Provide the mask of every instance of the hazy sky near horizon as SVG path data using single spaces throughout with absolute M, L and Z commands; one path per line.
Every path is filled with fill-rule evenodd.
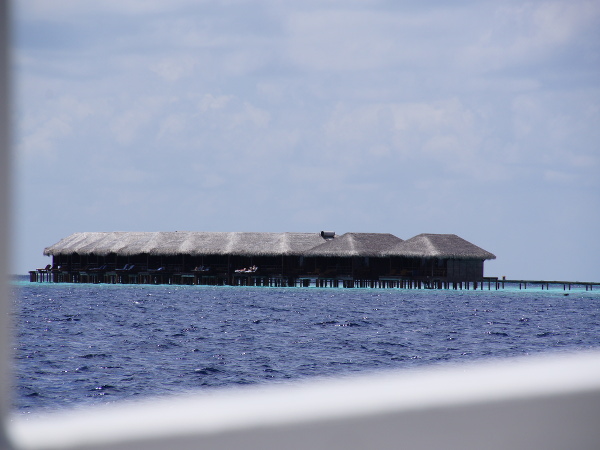
M 23 273 L 51 262 L 42 255 L 43 248 L 76 231 L 337 231 L 389 232 L 406 239 L 423 232 L 454 233 L 497 255 L 497 260 L 486 263 L 486 275 L 519 278 L 600 281 L 600 2 L 586 0 L 417 2 L 376 0 L 284 1 L 106 0 L 98 2 L 32 0 L 14 3 L 15 125 L 15 273 Z

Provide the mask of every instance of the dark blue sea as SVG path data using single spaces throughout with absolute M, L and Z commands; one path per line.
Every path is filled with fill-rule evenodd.
M 433 290 L 231 287 L 129 285 L 41 284 L 19 281 L 14 283 L 15 355 L 16 385 L 13 409 L 21 413 L 232 385 L 279 382 L 319 376 L 326 376 L 531 354 L 542 352 L 600 348 L 600 291 L 520 289 L 469 291 Z

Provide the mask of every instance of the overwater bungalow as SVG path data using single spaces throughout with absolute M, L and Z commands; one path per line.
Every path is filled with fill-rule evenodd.
M 416 277 L 429 277 L 451 282 L 456 281 L 468 281 L 479 280 L 484 277 L 484 261 L 496 258 L 494 254 L 490 253 L 454 234 L 433 234 L 425 233 L 416 236 L 384 251 L 384 255 L 390 257 L 390 266 L 396 275 Z
M 437 283 L 476 282 L 483 280 L 483 264 L 485 259 L 495 259 L 494 255 L 455 235 L 445 234 L 421 234 L 405 241 L 389 233 L 346 233 L 341 235 L 328 231 L 316 233 L 206 232 L 176 232 L 95 232 L 75 233 L 46 248 L 44 254 L 52 257 L 52 265 L 29 272 L 31 281 L 44 281 L 86 283 L 133 283 L 278 286 L 417 287 L 438 287 Z

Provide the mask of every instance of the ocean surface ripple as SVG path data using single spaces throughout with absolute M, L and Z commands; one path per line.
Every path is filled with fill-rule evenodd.
M 600 347 L 600 291 L 579 291 L 564 295 L 563 291 L 466 291 L 350 289 L 214 287 L 190 286 L 34 284 L 15 282 L 14 319 L 16 324 L 14 349 L 16 384 L 13 408 L 21 413 L 220 386 L 283 381 L 319 376 L 324 376 L 489 358 L 505 357 L 551 351 L 590 349 Z

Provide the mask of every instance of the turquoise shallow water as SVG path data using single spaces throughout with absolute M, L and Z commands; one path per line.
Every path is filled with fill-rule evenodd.
M 485 358 L 497 358 L 551 351 L 581 350 L 600 347 L 600 291 L 571 290 L 566 297 L 563 290 L 517 289 L 482 291 L 213 287 L 190 286 L 34 284 L 16 281 L 14 302 L 16 383 L 14 408 L 22 412 L 131 398 L 219 386 L 286 381 L 309 377 L 457 362 Z

